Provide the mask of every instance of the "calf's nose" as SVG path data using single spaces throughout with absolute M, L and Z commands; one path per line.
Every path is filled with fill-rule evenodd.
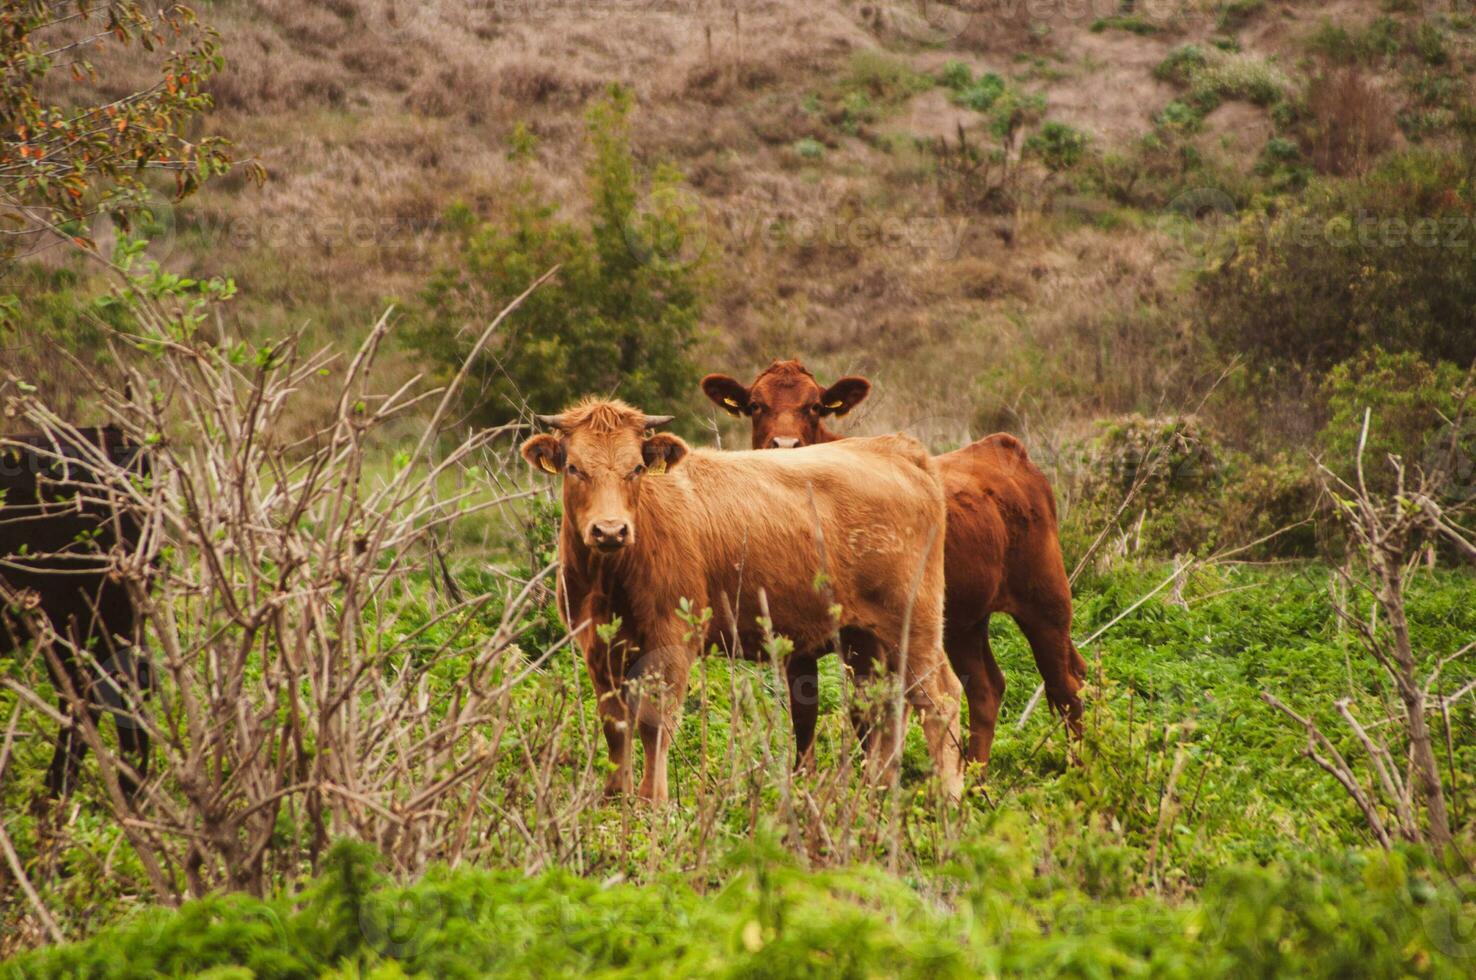
M 629 538 L 629 526 L 627 522 L 621 521 L 597 521 L 592 525 L 591 535 L 595 544 L 603 549 L 614 549 L 623 546 Z
M 800 439 L 793 437 L 774 437 L 771 441 L 771 448 L 778 448 L 785 449 L 798 447 L 800 443 Z

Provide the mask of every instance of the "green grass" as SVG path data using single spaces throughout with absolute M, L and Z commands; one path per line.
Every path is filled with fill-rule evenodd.
M 1090 30 L 1094 33 L 1102 33 L 1110 29 L 1121 30 L 1141 36 L 1149 36 L 1159 33 L 1160 27 L 1150 20 L 1138 15 L 1120 15 L 1096 20 L 1090 26 Z

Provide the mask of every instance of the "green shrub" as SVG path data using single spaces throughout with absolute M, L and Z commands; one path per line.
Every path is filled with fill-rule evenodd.
M 1268 178 L 1270 187 L 1279 192 L 1298 190 L 1304 186 L 1310 175 L 1299 147 L 1294 142 L 1278 137 L 1272 137 L 1262 151 L 1255 168 L 1256 175 Z
M 1324 18 L 1315 29 L 1306 36 L 1302 43 L 1308 52 L 1320 56 L 1338 64 L 1352 64 L 1360 59 L 1361 53 L 1357 47 L 1353 33 L 1345 26 Z
M 1011 86 L 994 102 L 988 114 L 990 132 L 1003 142 L 1008 142 L 1014 134 L 1038 120 L 1045 110 L 1046 104 L 1044 96 L 1023 92 Z
M 940 71 L 937 77 L 937 84 L 956 92 L 961 91 L 969 87 L 973 80 L 972 71 L 966 63 L 956 60 L 949 60 Z
M 1455 155 L 1421 152 L 1393 156 L 1359 182 L 1316 179 L 1296 201 L 1266 201 L 1243 217 L 1233 237 L 1231 257 L 1211 265 L 1199 276 L 1200 313 L 1208 335 L 1222 350 L 1245 353 L 1257 363 L 1287 365 L 1299 370 L 1322 371 L 1372 345 L 1468 365 L 1476 356 L 1476 331 L 1470 330 L 1470 311 L 1476 307 L 1476 247 L 1470 232 L 1475 207 L 1466 179 L 1467 163 Z
M 1185 44 L 1175 49 L 1161 62 L 1154 69 L 1154 75 L 1161 80 L 1183 85 L 1189 84 L 1194 74 L 1208 65 L 1208 58 L 1203 48 L 1195 44 Z
M 1094 528 L 1112 517 L 1134 486 L 1142 484 L 1124 517 L 1136 550 L 1152 555 L 1204 554 L 1222 547 L 1248 544 L 1305 521 L 1319 509 L 1321 491 L 1311 459 L 1283 454 L 1263 463 L 1228 448 L 1195 416 L 1150 418 L 1132 414 L 1104 424 L 1091 449 L 1081 494 Z M 1254 556 L 1308 556 L 1317 554 L 1316 527 L 1306 524 L 1257 547 Z
M 1005 81 L 998 74 L 986 73 L 975 80 L 969 83 L 954 96 L 954 101 L 977 112 L 988 112 L 1005 92 L 1007 87 Z
M 1317 438 L 1326 464 L 1345 479 L 1353 479 L 1358 445 L 1365 409 L 1370 412 L 1370 426 L 1364 461 L 1365 477 L 1372 487 L 1386 491 L 1393 489 L 1394 474 L 1384 461 L 1392 453 L 1412 465 L 1424 464 L 1427 455 L 1437 448 L 1447 421 L 1455 416 L 1465 371 L 1451 362 L 1430 362 L 1411 350 L 1393 354 L 1376 346 L 1332 367 L 1321 387 L 1327 404 L 1328 420 Z M 1464 450 L 1466 459 L 1476 458 L 1476 431 L 1459 434 L 1469 444 Z
M 1203 118 L 1201 114 L 1181 101 L 1175 100 L 1166 105 L 1156 121 L 1159 126 L 1177 133 L 1187 135 L 1199 132 L 1203 125 Z
M 1409 40 L 1415 54 L 1426 63 L 1432 66 L 1442 66 L 1448 63 L 1450 58 L 1445 35 L 1436 25 L 1428 22 L 1421 22 L 1414 30 Z
M 393 884 L 376 870 L 370 849 L 339 843 L 329 852 L 322 877 L 296 899 L 231 896 L 194 901 L 177 910 L 156 909 L 83 943 L 41 950 L 0 966 L 4 978 L 187 976 L 286 978 L 315 977 L 639 976 L 696 977 L 955 977 L 1005 975 L 1231 977 L 1464 976 L 1461 924 L 1472 903 L 1418 852 L 1352 853 L 1345 858 L 1235 864 L 1215 874 L 1197 899 L 1175 901 L 1150 890 L 1140 898 L 1124 886 L 1123 849 L 1093 827 L 1080 826 L 1046 853 L 1042 833 L 1022 814 L 1005 812 L 939 876 L 954 896 L 954 910 L 920 896 L 916 879 L 858 870 L 805 871 L 766 833 L 727 859 L 736 874 L 727 886 L 704 895 L 677 878 L 645 886 L 585 879 L 557 869 L 532 875 L 469 868 L 433 872 L 414 885 Z M 1096 869 L 1090 890 L 1071 886 L 1058 868 L 1063 859 Z
M 897 102 L 929 88 L 933 81 L 912 69 L 906 61 L 880 51 L 864 50 L 853 54 L 841 87 L 849 91 L 860 91 L 879 102 Z
M 591 154 L 585 177 L 593 215 L 587 228 L 559 218 L 557 207 L 538 200 L 525 187 L 507 220 L 464 233 L 457 262 L 439 270 L 421 294 L 408 335 L 409 345 L 448 372 L 455 372 L 485 325 L 540 275 L 559 264 L 559 276 L 533 293 L 507 321 L 474 366 L 475 419 L 490 425 L 516 417 L 525 404 L 539 411 L 554 411 L 585 394 L 613 392 L 652 412 L 673 408 L 688 398 L 699 374 L 690 354 L 697 339 L 703 277 L 702 240 L 694 212 L 679 193 L 680 175 L 668 167 L 656 167 L 643 205 L 627 133 L 630 94 L 613 87 L 609 97 L 589 110 Z
M 1260 106 L 1269 106 L 1282 98 L 1288 86 L 1286 77 L 1277 69 L 1265 61 L 1250 55 L 1234 53 L 1220 53 L 1208 66 L 1195 74 L 1191 86 L 1190 99 L 1208 109 L 1226 100 L 1244 100 Z
M 810 160 L 818 160 L 824 157 L 825 149 L 824 145 L 814 138 L 806 137 L 796 141 L 793 145 L 794 152 L 803 159 Z
M 1269 107 L 1282 98 L 1289 85 L 1285 75 L 1273 65 L 1255 56 L 1213 47 L 1207 49 L 1195 44 L 1186 44 L 1175 49 L 1154 68 L 1154 76 L 1187 89 L 1185 100 L 1203 112 L 1209 112 L 1226 100 L 1242 100 Z
M 1077 165 L 1086 154 L 1090 140 L 1086 134 L 1066 124 L 1057 122 L 1047 122 L 1026 141 L 1026 150 L 1038 156 L 1049 170 L 1056 172 L 1071 169 Z
M 1294 142 L 1277 137 L 1272 137 L 1263 149 L 1258 166 L 1260 172 L 1269 172 L 1277 167 L 1297 163 L 1301 158 L 1301 152 Z
M 1217 28 L 1222 31 L 1235 31 L 1240 29 L 1265 7 L 1265 0 L 1231 0 L 1220 7 L 1217 22 Z
M 1160 29 L 1158 25 L 1141 16 L 1128 14 L 1098 19 L 1090 25 L 1090 30 L 1094 33 L 1101 33 L 1110 29 L 1121 30 L 1141 36 L 1150 36 L 1158 33 Z

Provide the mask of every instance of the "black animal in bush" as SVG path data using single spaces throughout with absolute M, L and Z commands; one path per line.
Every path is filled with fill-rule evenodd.
M 128 505 L 120 481 L 148 476 L 148 455 L 115 427 L 83 428 L 66 435 L 49 433 L 0 438 L 0 597 L 0 656 L 9 656 L 35 636 L 37 613 L 44 616 L 64 643 L 56 643 L 46 662 L 68 724 L 60 731 L 46 781 L 46 792 L 53 798 L 69 795 L 87 746 L 81 727 L 84 710 L 95 724 L 105 709 L 114 715 L 119 747 L 140 774 L 146 773 L 150 739 L 129 704 L 152 686 L 148 659 L 139 654 L 140 619 L 127 585 L 112 567 L 118 549 L 130 554 L 139 547 L 141 523 L 137 511 Z M 125 793 L 133 794 L 136 782 L 124 772 L 120 780 Z M 92 656 L 76 657 L 72 650 L 88 650 Z

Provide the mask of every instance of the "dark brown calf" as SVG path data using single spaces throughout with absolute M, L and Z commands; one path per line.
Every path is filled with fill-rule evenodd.
M 945 545 L 945 648 L 970 705 L 969 759 L 987 764 L 1006 682 L 989 647 L 988 625 L 991 614 L 1001 611 L 1013 617 L 1028 640 L 1049 701 L 1079 736 L 1082 708 L 1079 693 L 1086 667 L 1071 639 L 1071 593 L 1060 550 L 1054 493 L 1044 475 L 1031 463 L 1022 444 L 1011 435 L 996 434 L 937 458 L 944 480 L 948 511 Z M 775 361 L 747 387 L 727 375 L 711 374 L 701 381 L 705 394 L 728 413 L 751 418 L 754 449 L 802 446 L 843 439 L 825 427 L 825 418 L 843 416 L 868 396 L 871 384 L 862 377 L 847 377 L 824 389 L 798 360 Z M 847 658 L 864 664 L 865 655 Z

